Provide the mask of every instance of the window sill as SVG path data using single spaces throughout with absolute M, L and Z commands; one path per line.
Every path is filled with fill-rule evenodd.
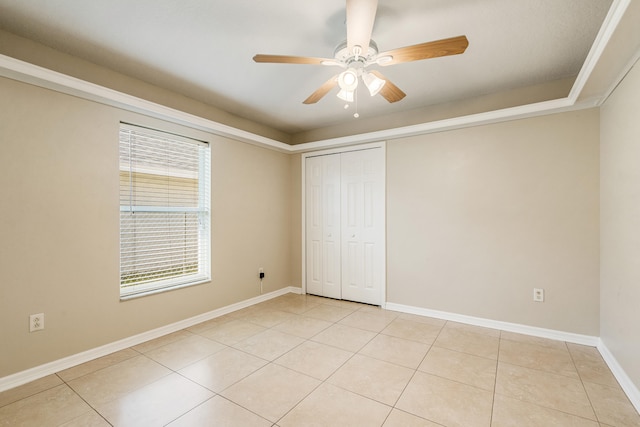
M 188 287 L 200 285 L 211 282 L 211 278 L 210 277 L 206 278 L 203 278 L 199 280 L 191 282 L 167 286 L 145 290 L 136 291 L 120 295 L 120 301 L 126 301 L 138 298 L 180 289 Z

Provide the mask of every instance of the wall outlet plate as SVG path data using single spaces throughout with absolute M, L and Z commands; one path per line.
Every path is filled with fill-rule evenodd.
M 45 329 L 44 328 L 44 313 L 41 313 L 37 314 L 33 314 L 29 316 L 29 331 L 32 332 Z
M 533 293 L 533 300 L 536 302 L 544 302 L 544 289 L 540 288 L 534 288 Z

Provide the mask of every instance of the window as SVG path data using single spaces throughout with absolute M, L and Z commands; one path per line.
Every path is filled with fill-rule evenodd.
M 210 216 L 209 212 L 210 174 L 209 147 L 206 143 L 170 134 L 121 123 L 119 139 L 120 191 L 120 294 L 123 298 L 191 285 L 210 280 Z

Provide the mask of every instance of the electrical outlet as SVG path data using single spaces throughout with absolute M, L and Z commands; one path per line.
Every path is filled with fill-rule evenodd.
M 544 289 L 540 288 L 534 288 L 533 293 L 533 300 L 536 302 L 544 302 Z
M 29 331 L 32 332 L 45 329 L 44 328 L 44 313 L 40 313 L 38 314 L 34 314 L 29 316 Z

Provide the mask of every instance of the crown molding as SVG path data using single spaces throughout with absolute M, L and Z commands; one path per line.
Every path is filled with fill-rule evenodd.
M 579 96 L 596 66 L 614 32 L 618 26 L 631 0 L 614 0 L 601 27 L 580 71 L 568 96 L 569 99 L 575 102 Z

